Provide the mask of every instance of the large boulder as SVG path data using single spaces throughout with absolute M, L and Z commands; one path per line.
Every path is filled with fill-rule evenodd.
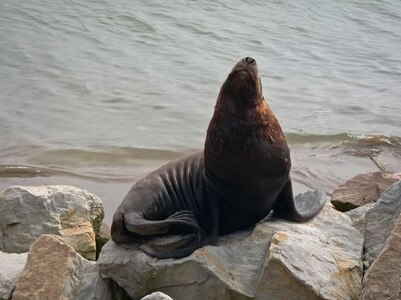
M 32 244 L 25 267 L 20 276 L 20 278 L 12 298 L 13 300 L 44 299 L 70 299 L 78 300 L 103 299 L 105 300 L 112 299 L 109 287 L 109 281 L 102 278 L 99 273 L 96 264 L 85 259 L 78 254 L 72 247 L 68 245 L 58 236 L 45 234 L 41 236 L 37 241 Z
M 42 234 L 55 234 L 63 237 L 66 242 L 72 246 L 83 256 L 88 259 L 92 260 L 96 260 L 96 245 L 95 238 L 104 216 L 104 211 L 101 199 L 85 190 L 74 187 L 58 185 L 60 186 L 17 186 L 8 188 L 0 192 L 0 250 L 7 252 L 13 252 L 18 253 L 27 252 L 31 244 Z
M 370 172 L 372 173 L 359 174 L 342 184 L 333 191 L 331 201 L 338 211 L 347 211 L 364 205 L 370 203 L 375 203 L 383 191 L 388 187 L 401 179 L 401 173 L 391 174 L 380 172 Z
M 365 217 L 364 240 L 364 249 L 365 247 L 364 259 L 365 267 L 368 268 L 378 256 L 383 249 L 395 225 L 395 223 L 401 212 L 401 180 L 392 185 L 382 193 L 379 199 L 373 207 L 366 213 Z
M 395 225 L 383 249 L 377 258 L 370 267 L 364 277 L 363 284 L 363 291 L 361 295 L 361 300 L 392 299 L 400 299 L 401 291 L 401 214 L 397 220 Z
M 0 251 L 0 300 L 7 300 L 11 299 L 12 294 L 17 284 L 20 274 L 24 267 L 27 259 L 27 253 L 15 254 L 17 253 L 5 253 Z
M 138 299 L 156 290 L 167 294 L 175 299 L 241 299 L 357 299 L 361 288 L 362 273 L 361 260 L 363 240 L 359 232 L 351 226 L 351 219 L 327 204 L 322 212 L 311 221 L 303 223 L 294 223 L 279 219 L 272 221 L 258 223 L 255 227 L 218 238 L 217 246 L 207 246 L 197 250 L 191 256 L 180 259 L 171 259 L 159 260 L 148 256 L 140 250 L 137 243 L 125 244 L 116 244 L 110 240 L 103 248 L 97 263 L 102 274 L 106 277 L 111 278 L 124 288 L 133 299 Z

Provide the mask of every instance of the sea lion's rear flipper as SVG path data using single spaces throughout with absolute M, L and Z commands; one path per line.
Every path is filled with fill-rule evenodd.
M 219 222 L 219 208 L 217 202 L 213 202 L 215 203 L 210 204 L 208 216 L 206 232 L 204 232 L 200 227 L 198 231 L 195 227 L 194 230 L 194 234 L 190 236 L 171 243 L 163 244 L 159 245 L 153 244 L 147 245 L 145 244 L 140 246 L 140 249 L 149 255 L 160 259 L 173 258 L 180 258 L 185 257 L 191 254 L 196 250 L 202 247 L 210 244 L 214 244 L 217 239 L 218 234 Z
M 291 179 L 289 179 L 283 188 L 278 198 L 274 208 L 274 215 L 279 217 L 294 221 L 299 222 L 305 221 L 313 217 L 318 214 L 323 207 L 326 201 L 326 193 L 320 190 L 310 191 L 298 195 L 294 198 L 293 196 Z
M 140 249 L 149 255 L 160 259 L 173 258 L 181 258 L 189 255 L 199 248 L 205 245 L 204 240 L 200 240 L 195 236 L 191 236 L 176 241 L 171 243 L 165 244 L 144 244 L 140 246 Z
M 148 220 L 140 213 L 132 212 L 125 215 L 125 226 L 128 231 L 139 235 L 144 236 L 154 235 L 166 233 L 172 225 L 176 225 L 185 226 L 192 228 L 197 232 L 202 233 L 202 230 L 193 214 L 193 212 L 185 210 L 183 210 L 175 213 L 167 218 L 163 220 Z

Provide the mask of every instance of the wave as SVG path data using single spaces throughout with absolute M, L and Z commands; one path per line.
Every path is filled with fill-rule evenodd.
M 293 153 L 297 151 L 304 151 L 299 148 L 312 152 L 322 154 L 327 153 L 332 161 L 337 161 L 341 164 L 345 157 L 355 162 L 365 159 L 374 163 L 378 169 L 384 172 L 391 173 L 401 172 L 401 137 L 396 136 L 378 135 L 357 135 L 344 133 L 329 135 L 311 135 L 289 134 L 287 136 L 290 147 Z
M 384 151 L 390 152 L 395 156 L 401 158 L 401 137 L 396 136 L 378 135 L 358 135 L 346 133 L 342 133 L 329 135 L 312 135 L 308 134 L 304 135 L 300 134 L 290 133 L 285 136 L 287 136 L 287 140 L 291 147 L 304 146 L 325 148 L 332 149 L 338 149 L 343 154 L 354 156 L 374 156 Z
M 82 148 L 58 149 L 47 149 L 43 146 L 27 145 L 21 146 L 7 147 L 0 151 L 2 154 L 0 158 L 3 162 L 0 166 L 0 177 L 16 177 L 25 178 L 34 177 L 67 176 L 77 177 L 96 180 L 131 181 L 133 175 L 147 172 L 171 160 L 201 149 L 179 149 L 173 150 L 110 146 L 95 146 Z M 320 151 L 359 157 L 368 157 L 373 160 L 377 157 L 385 155 L 393 160 L 401 160 L 401 138 L 396 136 L 376 135 L 356 135 L 345 133 L 322 135 L 287 133 L 286 135 L 291 151 L 294 152 L 301 148 Z
M 57 161 L 61 159 L 67 162 L 80 161 L 88 163 L 117 164 L 124 163 L 128 161 L 139 160 L 141 161 L 146 160 L 168 160 L 173 159 L 192 151 L 188 150 L 181 151 L 177 150 L 155 149 L 141 148 L 106 146 L 97 146 L 97 147 L 81 149 L 76 148 L 70 149 L 65 149 L 47 150 L 35 158 L 35 161 L 47 160 L 46 161 L 52 160 Z
M 367 135 L 361 134 L 359 135 L 347 133 L 342 133 L 324 135 L 312 134 L 307 134 L 287 133 L 286 136 L 288 143 L 293 144 L 310 144 L 312 143 L 317 144 L 321 143 L 340 144 L 353 144 L 363 146 L 368 146 L 372 147 L 377 146 L 382 146 L 397 147 L 401 146 L 401 137 L 394 136 L 380 135 Z
M 102 146 L 80 149 L 76 148 L 68 149 L 54 149 L 48 150 L 41 146 L 25 145 L 4 148 L 0 157 L 3 162 L 0 166 L 0 177 L 28 178 L 39 177 L 64 176 L 100 181 L 132 181 L 133 174 L 142 173 L 152 168 L 156 168 L 164 163 L 194 151 L 193 149 L 179 150 L 151 149 L 141 148 Z
M 302 144 L 317 143 L 315 144 L 324 143 L 335 143 L 348 141 L 353 139 L 353 135 L 346 133 L 341 133 L 324 135 L 316 134 L 306 134 L 290 133 L 286 133 L 286 138 L 288 143 L 291 144 Z

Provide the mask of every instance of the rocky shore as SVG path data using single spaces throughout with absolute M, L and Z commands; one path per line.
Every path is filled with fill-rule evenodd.
M 187 258 L 160 260 L 149 257 L 139 249 L 136 243 L 118 245 L 109 239 L 109 227 L 102 223 L 104 215 L 102 201 L 90 192 L 71 186 L 12 186 L 0 192 L 0 299 L 177 299 L 400 299 L 401 287 L 401 175 L 376 172 L 357 175 L 335 189 L 322 212 L 312 220 L 304 223 L 293 223 L 270 216 L 252 227 L 229 235 L 219 237 L 217 245 L 202 247 Z M 152 243 L 158 243 L 175 237 L 152 238 Z

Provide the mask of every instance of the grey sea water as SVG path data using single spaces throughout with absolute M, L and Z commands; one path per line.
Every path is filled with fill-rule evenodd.
M 267 100 L 279 119 L 293 147 L 321 147 L 323 152 L 339 147 L 338 154 L 375 157 L 384 151 L 393 161 L 401 157 L 401 2 L 397 0 L 377 1 L 348 0 L 330 1 L 130 1 L 126 0 L 80 1 L 41 0 L 27 1 L 1 0 L 0 5 L 0 187 L 15 184 L 102 182 L 91 186 L 95 189 L 113 189 L 111 182 L 131 183 L 147 170 L 183 153 L 202 148 L 206 130 L 220 86 L 236 61 L 245 56 L 252 56 L 258 61 Z M 299 168 L 300 178 L 309 176 Z M 117 197 L 126 192 L 124 185 Z M 22 178 L 43 178 L 27 181 Z M 303 183 L 314 182 L 312 177 Z

